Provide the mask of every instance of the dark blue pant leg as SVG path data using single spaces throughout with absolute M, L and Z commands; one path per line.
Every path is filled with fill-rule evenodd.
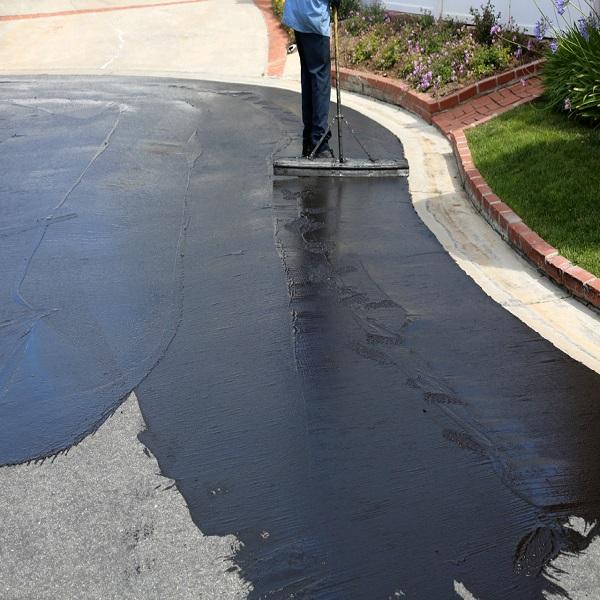
M 317 144 L 323 135 L 330 128 L 328 124 L 331 86 L 330 43 L 329 37 L 311 33 L 295 32 L 301 64 L 302 101 L 304 132 L 303 136 L 305 141 L 310 138 L 310 142 L 313 146 Z M 325 138 L 325 144 L 329 139 L 331 134 L 329 132 Z
M 306 148 L 312 145 L 312 118 L 313 113 L 312 94 L 312 88 L 311 81 L 306 63 L 303 35 L 301 32 L 295 32 L 295 38 L 300 60 L 301 68 L 302 109 L 303 129 L 303 147 Z

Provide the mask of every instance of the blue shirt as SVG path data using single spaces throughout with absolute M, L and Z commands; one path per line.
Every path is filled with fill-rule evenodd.
M 304 33 L 314 33 L 329 37 L 331 33 L 329 7 L 329 0 L 286 0 L 282 20 L 284 24 L 296 31 Z

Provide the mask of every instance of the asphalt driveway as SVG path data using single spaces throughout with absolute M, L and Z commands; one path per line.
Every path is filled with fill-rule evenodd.
M 543 572 L 560 553 L 582 553 L 597 532 L 578 533 L 567 525 L 572 516 L 595 522 L 599 516 L 599 376 L 564 355 L 486 296 L 455 264 L 414 212 L 405 180 L 362 181 L 271 178 L 272 154 L 297 152 L 298 95 L 280 90 L 194 81 L 75 78 L 9 78 L 0 84 L 0 253 L 3 259 L 0 292 L 0 464 L 17 464 L 66 450 L 98 427 L 135 389 L 147 429 L 140 437 L 185 498 L 194 523 L 207 535 L 235 535 L 243 544 L 234 558 L 241 575 L 254 586 L 250 598 L 450 598 L 459 583 L 481 599 L 542 598 L 542 592 L 561 589 Z M 381 156 L 402 157 L 402 145 L 389 132 L 358 114 L 348 113 L 360 134 Z

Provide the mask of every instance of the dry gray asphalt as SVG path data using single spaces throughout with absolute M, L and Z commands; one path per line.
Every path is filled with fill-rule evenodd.
M 42 463 L 1 469 L 0 475 L 3 491 L 0 500 L 2 523 L 0 530 L 0 596 L 3 600 L 106 599 L 219 599 L 236 600 L 248 597 L 248 585 L 236 574 L 233 559 L 238 543 L 234 536 L 206 537 L 191 522 L 187 508 L 172 481 L 161 476 L 156 461 L 136 438 L 144 428 L 136 397 L 132 395 L 98 431 L 68 453 Z

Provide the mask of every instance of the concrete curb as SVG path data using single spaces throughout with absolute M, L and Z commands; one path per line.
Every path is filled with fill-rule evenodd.
M 518 215 L 494 193 L 474 164 L 465 133 L 465 128 L 447 129 L 434 117 L 463 103 L 485 96 L 522 78 L 539 74 L 545 61 L 539 60 L 495 77 L 484 80 L 442 100 L 435 100 L 426 95 L 412 90 L 407 84 L 380 76 L 347 69 L 340 69 L 340 80 L 345 89 L 405 108 L 423 118 L 426 122 L 435 126 L 450 139 L 459 170 L 463 186 L 474 207 L 508 244 L 543 273 L 578 299 L 600 310 L 600 278 L 573 264 L 526 225 Z M 531 101 L 539 94 L 503 105 L 501 113 Z M 498 116 L 498 111 L 470 126 L 479 125 Z

